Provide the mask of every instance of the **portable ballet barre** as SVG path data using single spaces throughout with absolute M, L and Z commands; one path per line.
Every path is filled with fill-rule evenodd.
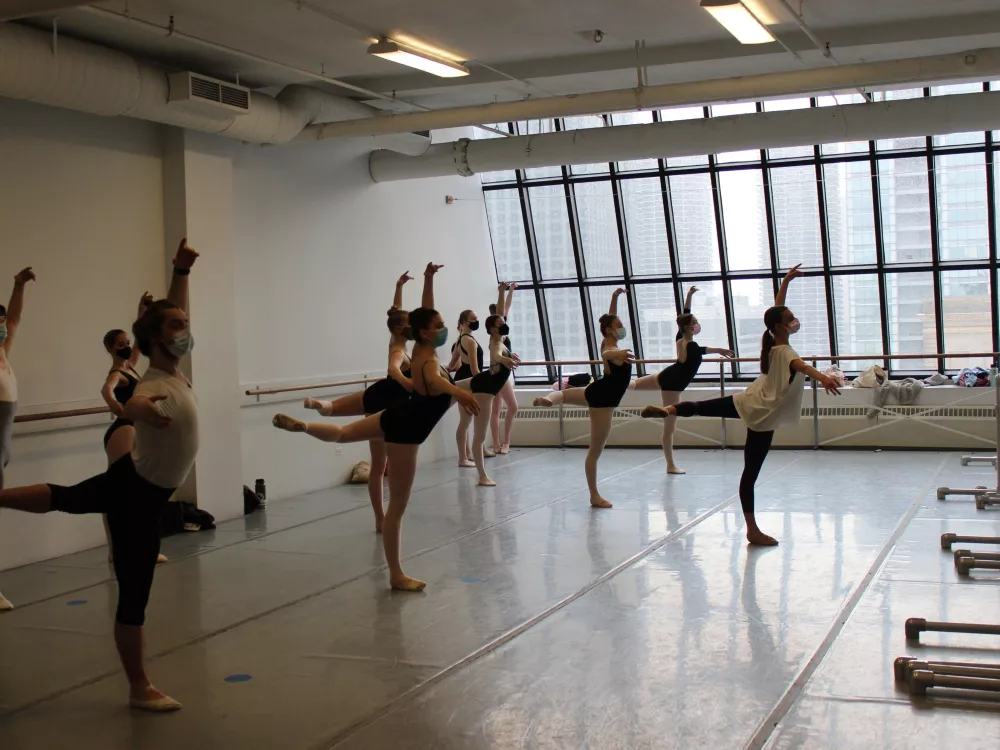
M 908 681 L 909 690 L 911 695 L 925 695 L 929 688 L 945 688 L 981 691 L 1000 692 L 1000 677 L 996 678 L 961 676 L 954 676 L 933 671 L 917 669 L 913 671 Z
M 972 570 L 977 569 L 1000 570 L 1000 560 L 993 560 L 977 556 L 964 556 L 959 558 L 956 564 L 957 571 L 960 576 L 969 576 Z
M 961 543 L 972 544 L 995 544 L 1000 545 L 1000 537 L 972 536 L 960 535 L 953 533 L 946 533 L 941 536 L 940 542 L 942 550 L 951 550 L 953 544 Z
M 990 463 L 995 467 L 997 464 L 997 456 L 975 456 L 969 455 L 967 456 L 962 456 L 960 462 L 962 466 L 967 466 L 971 464 Z
M 974 557 L 983 560 L 991 560 L 1000 561 L 1000 554 L 995 553 L 975 552 L 969 550 L 961 549 L 959 550 L 955 550 L 953 556 L 955 564 L 957 565 L 960 558 L 967 557 Z
M 905 635 L 907 640 L 918 641 L 921 632 L 937 632 L 994 635 L 1000 635 L 1000 625 L 969 623 L 957 623 L 928 621 L 922 618 L 908 618 L 905 623 Z
M 902 656 L 894 659 L 894 675 L 897 682 L 908 682 L 913 672 L 917 670 L 933 671 L 935 674 L 944 675 L 971 677 L 983 677 L 1000 679 L 1000 664 L 990 664 L 958 662 L 925 661 L 918 657 Z

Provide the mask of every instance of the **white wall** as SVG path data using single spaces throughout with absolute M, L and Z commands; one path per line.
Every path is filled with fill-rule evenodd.
M 453 331 L 460 310 L 473 307 L 484 319 L 496 294 L 496 277 L 479 182 L 456 177 L 377 185 L 369 179 L 365 144 L 331 141 L 278 148 L 243 147 L 236 153 L 233 172 L 240 372 L 244 387 L 285 385 L 294 382 L 313 382 L 385 371 L 388 339 L 385 318 L 398 276 L 407 269 L 415 279 L 405 287 L 404 307 L 419 307 L 423 267 L 431 260 L 445 265 L 436 278 L 435 305 Z M 290 401 L 253 405 L 243 409 L 244 482 L 264 476 L 270 498 L 296 494 L 343 482 L 354 462 L 367 458 L 367 445 L 334 446 L 273 430 L 269 420 L 278 409 L 302 415 L 299 393 Z M 454 454 L 454 409 L 421 450 L 421 460 L 428 461 Z M 453 140 L 457 133 L 442 133 L 439 140 Z M 448 206 L 446 194 L 459 199 Z
M 33 265 L 39 279 L 27 288 L 24 318 L 10 359 L 18 378 L 21 412 L 100 405 L 99 391 L 111 363 L 100 342 L 108 328 L 131 326 L 140 293 L 164 294 L 162 189 L 159 127 L 132 120 L 110 120 L 0 98 L 0 296 L 6 304 L 13 275 L 24 266 Z M 109 421 L 102 418 L 77 421 L 94 426 L 28 433 L 18 428 L 6 480 L 10 486 L 39 482 L 75 483 L 105 468 L 101 437 Z M 100 544 L 104 536 L 99 518 L 39 517 L 5 511 L 0 516 L 0 569 Z

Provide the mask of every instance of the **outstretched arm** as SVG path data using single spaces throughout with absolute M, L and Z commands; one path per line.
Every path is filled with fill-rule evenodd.
M 617 308 L 618 298 L 623 294 L 627 294 L 627 290 L 623 288 L 618 288 L 613 292 L 609 309 L 609 314 L 618 316 Z
M 181 241 L 174 259 L 173 258 L 174 271 L 167 297 L 169 301 L 174 303 L 186 313 L 189 311 L 188 278 L 191 268 L 199 256 L 199 252 L 188 246 L 186 237 Z
M 407 281 L 412 280 L 407 271 L 406 270 L 399 278 L 396 283 L 394 296 L 392 306 L 393 309 L 399 310 L 403 310 L 403 287 Z
M 440 395 L 449 394 L 469 413 L 474 415 L 479 413 L 480 407 L 474 396 L 471 392 L 458 387 L 449 380 L 441 375 L 439 370 L 436 366 L 432 373 L 426 370 L 424 374 L 425 385 L 428 389 L 428 393 L 434 392 Z
M 786 274 L 781 283 L 778 292 L 775 297 L 775 306 L 784 306 L 788 287 L 792 279 L 804 276 L 800 269 L 801 264 L 797 264 Z
M 789 366 L 791 370 L 802 373 L 814 380 L 824 387 L 827 392 L 836 395 L 840 395 L 839 384 L 837 380 L 831 376 L 821 372 L 797 358 L 792 361 Z
M 421 307 L 434 309 L 433 280 L 434 275 L 444 266 L 436 265 L 431 261 L 424 270 L 424 284 L 422 296 Z
M 694 294 L 699 291 L 698 287 L 694 286 L 690 286 L 686 294 L 683 310 L 683 314 L 689 314 L 691 310 L 691 305 L 692 299 Z
M 502 313 L 505 318 L 509 315 L 512 303 L 513 295 L 518 286 L 516 282 L 507 285 L 507 293 L 505 302 Z M 498 312 L 500 309 L 498 306 Z
M 32 268 L 28 267 L 19 272 L 14 278 L 14 287 L 7 308 L 6 314 L 7 336 L 3 345 L 5 352 L 9 353 L 22 317 L 24 298 L 24 291 L 26 284 L 36 278 Z

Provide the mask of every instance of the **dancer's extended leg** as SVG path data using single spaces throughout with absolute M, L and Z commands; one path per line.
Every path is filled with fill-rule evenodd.
M 585 463 L 585 470 L 590 496 L 591 505 L 600 508 L 612 508 L 612 504 L 600 495 L 597 486 L 597 465 L 611 431 L 614 408 L 590 408 L 590 425 L 591 431 L 590 442 Z
M 343 426 L 330 423 L 305 422 L 283 414 L 276 414 L 272 421 L 275 427 L 290 432 L 303 432 L 325 442 L 351 443 L 372 440 L 381 440 L 383 436 L 380 424 L 381 412 Z
M 586 388 L 582 387 L 573 387 L 565 389 L 553 391 L 549 393 L 544 397 L 535 398 L 533 401 L 533 406 L 538 407 L 547 407 L 556 406 L 562 403 L 579 406 L 588 406 L 585 395 Z
M 318 411 L 323 416 L 331 417 L 336 416 L 361 416 L 365 414 L 363 402 L 364 390 L 347 395 L 331 401 L 323 401 L 310 398 L 306 398 L 303 403 L 304 408 Z

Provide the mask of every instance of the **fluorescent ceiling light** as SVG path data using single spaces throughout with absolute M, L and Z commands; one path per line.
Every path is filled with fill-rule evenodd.
M 469 75 L 469 69 L 457 63 L 387 39 L 383 39 L 367 48 L 369 54 L 430 73 L 437 76 L 447 78 L 464 76 Z
M 775 41 L 775 39 L 766 27 L 738 0 L 701 0 L 701 7 L 707 11 L 742 44 L 761 44 Z

